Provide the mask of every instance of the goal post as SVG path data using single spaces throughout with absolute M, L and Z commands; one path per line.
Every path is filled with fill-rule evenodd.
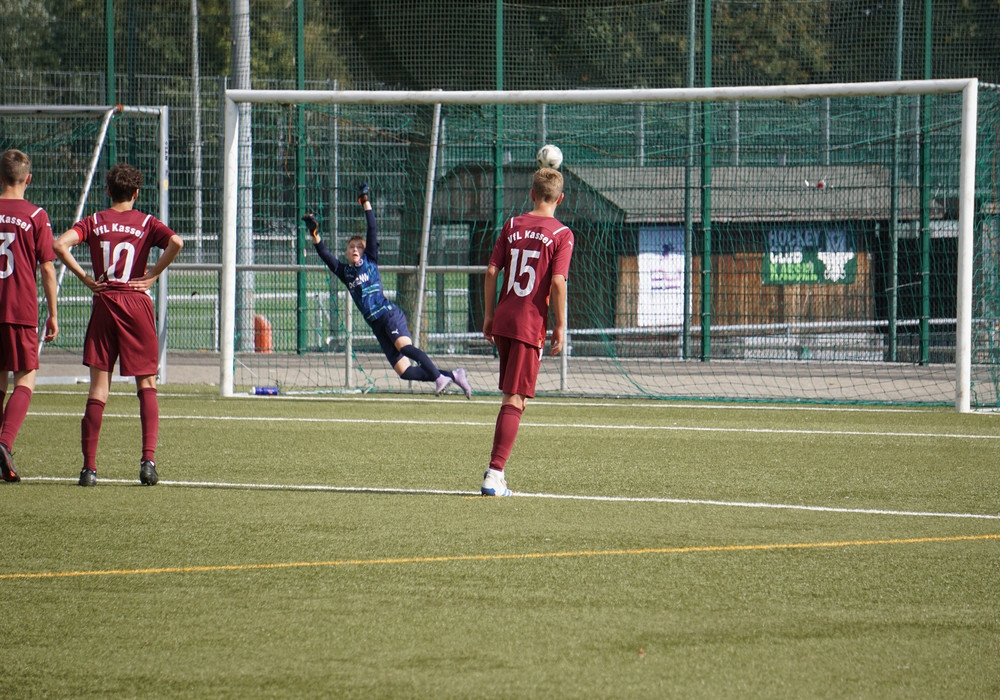
M 960 151 L 957 172 L 958 187 L 956 232 L 957 243 L 956 268 L 952 270 L 955 280 L 954 318 L 950 319 L 931 319 L 949 327 L 954 327 L 954 366 L 952 378 L 953 398 L 956 409 L 963 412 L 971 410 L 973 277 L 977 119 L 978 111 L 978 81 L 974 78 L 964 79 L 896 81 L 886 82 L 738 87 L 616 90 L 444 91 L 367 91 L 227 90 L 225 94 L 225 127 L 223 179 L 223 209 L 221 243 L 222 258 L 220 340 L 220 394 L 227 396 L 234 394 L 234 368 L 236 364 L 237 250 L 237 226 L 240 206 L 247 206 L 241 199 L 239 169 L 251 166 L 240 162 L 241 120 L 239 105 L 258 105 L 262 107 L 286 105 L 307 105 L 317 109 L 333 109 L 336 120 L 341 118 L 338 110 L 354 105 L 366 105 L 382 107 L 422 106 L 426 108 L 448 106 L 473 108 L 493 105 L 517 107 L 532 105 L 548 109 L 542 122 L 548 122 L 549 132 L 544 125 L 529 142 L 523 137 L 511 145 L 510 151 L 533 152 L 549 134 L 556 143 L 571 139 L 575 142 L 568 148 L 562 148 L 568 154 L 562 170 L 586 181 L 586 186 L 594 190 L 599 187 L 593 183 L 601 178 L 598 167 L 587 168 L 581 162 L 604 149 L 616 125 L 606 118 L 597 115 L 592 121 L 601 121 L 602 132 L 595 130 L 591 137 L 565 130 L 556 136 L 553 127 L 553 105 L 578 106 L 587 111 L 609 106 L 619 106 L 624 108 L 675 103 L 714 103 L 733 106 L 735 128 L 731 128 L 728 138 L 735 139 L 734 144 L 700 143 L 695 145 L 695 154 L 728 148 L 726 155 L 735 165 L 728 171 L 707 159 L 705 168 L 714 168 L 720 179 L 731 176 L 738 183 L 746 181 L 738 169 L 751 167 L 741 162 L 738 122 L 740 109 L 757 102 L 792 103 L 813 100 L 857 100 L 863 98 L 899 98 L 907 96 L 929 96 L 952 95 L 961 100 L 960 121 Z M 811 345 L 796 344 L 796 340 L 781 341 L 773 335 L 776 328 L 782 327 L 790 337 L 801 332 L 816 330 L 825 324 L 805 317 L 763 324 L 755 317 L 748 323 L 718 323 L 712 306 L 715 296 L 695 305 L 690 298 L 685 300 L 683 338 L 679 339 L 681 358 L 684 362 L 728 361 L 734 358 L 764 359 L 768 362 L 790 360 L 811 360 L 824 354 L 822 343 L 830 341 L 829 332 L 819 339 L 810 338 Z M 677 337 L 679 324 L 673 321 L 643 329 L 632 323 L 623 326 L 614 322 L 593 328 L 573 324 L 572 312 L 569 335 L 583 347 L 586 343 L 599 347 L 595 354 L 611 355 L 613 364 L 636 353 L 652 352 L 662 358 L 666 352 L 662 350 L 652 350 L 646 345 L 637 349 L 628 339 L 635 337 L 646 339 L 657 334 Z M 714 212 L 712 218 L 700 224 L 700 233 L 706 238 L 703 245 L 691 238 L 689 225 L 686 240 L 679 238 L 689 259 L 683 273 L 688 279 L 700 277 L 705 281 L 727 272 L 714 270 L 708 239 L 715 224 Z M 878 220 L 873 224 L 878 245 L 888 245 L 880 242 L 884 232 L 881 227 L 888 228 L 892 248 L 884 254 L 895 262 L 901 236 L 899 231 L 907 232 L 898 215 L 900 184 L 897 176 L 890 180 L 884 178 L 877 185 L 893 192 L 892 212 L 869 216 Z M 896 347 L 896 331 L 899 324 L 872 317 L 856 323 L 844 318 L 828 325 L 842 335 L 854 325 L 869 329 L 868 335 L 884 334 L 888 337 L 889 349 L 885 354 L 891 362 L 899 362 Z M 833 168 L 828 145 L 823 166 L 788 167 L 782 153 L 768 153 L 767 157 L 775 157 L 777 167 L 757 167 L 756 171 L 777 180 L 806 172 L 805 187 L 824 187 L 823 179 L 811 184 L 807 173 Z M 692 338 L 701 333 L 708 335 L 723 334 L 733 347 L 742 348 L 728 355 L 696 357 L 687 347 L 689 332 Z M 596 393 L 607 395 L 624 395 L 621 387 L 638 386 L 638 395 L 709 397 L 695 392 L 649 389 L 627 376 L 623 382 L 610 382 L 607 388 L 597 388 Z M 644 152 L 625 161 L 620 158 L 611 165 L 600 164 L 604 169 L 616 168 L 637 180 L 647 177 L 642 168 L 647 167 L 654 156 Z M 478 158 L 487 161 L 481 172 L 494 165 L 496 172 L 495 188 L 500 189 L 499 181 L 510 161 L 506 152 L 501 152 L 508 145 L 502 145 L 486 159 L 481 157 L 489 149 L 480 149 Z M 630 235 L 645 236 L 640 214 L 623 207 L 605 213 L 630 226 Z M 827 353 L 834 361 L 841 360 L 847 363 L 881 362 L 875 358 L 884 350 L 877 348 L 868 353 L 845 353 L 840 350 Z M 796 206 L 780 204 L 783 209 L 772 217 L 776 223 L 767 235 L 782 236 L 781 221 L 792 221 L 795 217 L 808 218 L 808 213 L 791 211 Z M 806 195 L 793 191 L 788 183 L 782 181 L 769 196 L 794 200 L 802 199 L 805 207 L 815 199 L 812 189 Z M 644 201 L 629 200 L 628 185 L 617 185 L 615 205 L 631 201 L 639 211 L 654 197 L 655 185 L 650 185 Z M 495 215 L 488 224 L 494 238 L 504 217 L 510 215 L 501 202 L 503 196 L 495 195 Z M 620 266 L 619 279 L 624 280 L 626 271 L 622 267 L 634 264 L 636 258 L 635 243 L 628 243 L 627 255 L 607 264 Z M 780 251 L 772 251 L 770 261 L 772 267 L 779 268 L 791 259 L 799 260 L 802 256 L 802 250 L 794 250 L 791 258 Z M 733 265 L 744 265 L 755 256 L 758 275 L 761 263 L 767 269 L 768 257 L 757 250 L 742 255 Z M 632 308 L 620 314 L 614 307 L 617 302 L 609 297 L 605 304 L 610 309 L 603 315 L 617 321 L 630 315 L 634 322 L 636 311 Z M 575 353 L 560 363 L 562 374 L 573 373 L 575 366 L 586 362 Z M 852 187 L 861 193 L 866 189 L 862 175 L 865 163 L 854 168 L 859 179 Z M 423 290 L 429 268 L 423 259 L 419 273 L 419 288 Z M 845 209 L 824 213 L 829 221 L 852 215 Z M 843 159 L 848 157 L 851 146 L 848 138 L 834 155 Z M 760 341 L 770 351 L 780 345 L 778 355 L 761 355 L 756 345 Z M 588 273 L 575 261 L 571 291 L 574 282 Z M 675 165 L 682 160 L 676 152 L 657 154 Z M 919 126 L 914 131 L 913 140 L 918 143 L 930 130 Z M 866 395 L 854 399 L 845 394 L 845 401 L 879 401 L 878 396 Z M 872 282 L 876 291 L 880 291 L 880 285 L 898 287 L 898 280 L 892 277 L 891 282 Z M 573 393 L 593 393 L 576 385 L 566 387 L 559 387 Z M 739 212 L 724 213 L 725 222 L 739 221 Z M 782 285 L 779 273 L 765 280 L 765 284 Z M 637 135 L 622 132 L 614 136 L 619 139 L 641 138 Z M 741 329 L 751 328 L 754 337 L 740 338 Z M 810 396 L 797 396 L 791 393 L 786 400 L 809 400 Z M 422 200 L 415 197 L 408 205 L 417 210 Z M 706 199 L 714 184 L 709 176 L 706 182 Z M 756 220 L 753 225 L 759 238 L 763 224 Z M 435 178 L 427 177 L 427 189 L 435 188 Z M 876 134 L 870 138 L 877 148 L 882 137 Z M 705 258 L 700 261 L 693 251 L 698 246 Z M 787 135 L 779 134 L 773 137 L 776 143 L 787 139 Z M 809 291 L 798 294 L 797 299 L 811 298 Z M 786 294 L 783 303 L 790 303 L 794 294 Z M 766 339 L 760 335 L 765 324 L 769 335 Z M 694 314 L 698 315 L 700 322 L 688 324 Z M 455 197 L 455 192 L 442 194 L 442 198 Z M 660 173 L 661 181 L 667 181 L 669 174 Z M 605 206 L 609 197 L 597 197 Z M 764 400 L 776 400 L 775 396 L 760 396 Z M 702 337 L 702 346 L 708 348 L 707 338 Z M 728 182 L 728 186 L 738 189 L 741 185 Z M 740 316 L 734 312 L 727 318 L 736 319 Z M 438 192 L 431 197 L 437 206 Z M 637 114 L 645 115 L 645 110 L 634 109 Z M 449 137 L 455 132 L 449 123 Z M 895 307 L 889 317 L 895 320 Z M 598 217 L 603 213 L 596 210 L 592 213 Z M 438 190 L 443 176 L 438 175 Z M 827 264 L 839 265 L 830 258 Z M 890 305 L 897 304 L 893 296 Z M 736 398 L 756 398 L 751 395 Z M 439 212 L 431 212 L 436 219 Z M 574 153 L 580 157 L 574 162 Z M 926 325 L 926 318 L 919 322 Z M 259 122 L 255 117 L 255 129 Z
M 0 150 L 15 147 L 25 150 L 33 162 L 34 179 L 31 192 L 38 192 L 37 198 L 55 221 L 75 222 L 83 217 L 89 203 L 95 209 L 104 208 L 103 187 L 98 187 L 94 198 L 94 179 L 108 144 L 108 136 L 116 119 L 138 117 L 154 120 L 156 134 L 155 159 L 158 218 L 167 224 L 169 217 L 169 106 L 87 105 L 26 105 L 0 105 L 0 120 L 4 124 L 6 137 L 0 140 Z M 158 280 L 157 306 L 159 349 L 160 381 L 166 383 L 167 360 L 167 273 Z M 50 191 L 56 192 L 73 182 L 75 189 L 80 165 L 84 165 L 83 180 L 74 202 L 62 204 L 61 197 L 51 202 Z M 61 314 L 64 337 L 72 335 L 82 343 L 82 332 L 85 328 L 86 318 L 74 318 Z M 58 292 L 62 297 L 66 270 L 65 266 L 58 264 Z M 93 140 L 89 153 L 77 152 L 91 135 Z M 61 230 L 53 230 L 57 237 Z

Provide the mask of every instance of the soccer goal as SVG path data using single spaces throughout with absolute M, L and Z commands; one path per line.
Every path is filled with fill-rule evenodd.
M 565 201 L 556 215 L 576 232 L 577 243 L 569 283 L 569 352 L 542 363 L 541 393 L 688 399 L 925 404 L 953 404 L 961 411 L 998 402 L 990 336 L 1000 324 L 989 304 L 978 305 L 975 322 L 982 344 L 973 348 L 973 281 L 987 274 L 989 255 L 974 269 L 978 81 L 965 79 L 792 86 L 570 91 L 227 91 L 224 157 L 220 350 L 220 385 L 223 396 L 261 384 L 308 391 L 411 390 L 391 372 L 344 293 L 314 255 L 297 220 L 306 208 L 318 213 L 332 251 L 364 226 L 352 193 L 358 181 L 370 181 L 383 240 L 380 256 L 387 292 L 407 312 L 416 341 L 432 356 L 468 368 L 476 391 L 497 391 L 493 350 L 482 338 L 482 274 L 497 233 L 505 219 L 530 208 L 528 193 L 538 147 L 552 142 L 564 153 Z
M 24 151 L 32 160 L 33 179 L 26 196 L 49 213 L 55 237 L 89 212 L 105 209 L 109 205 L 101 182 L 95 183 L 95 176 L 108 165 L 108 155 L 118 144 L 128 150 L 119 154 L 147 173 L 156 173 L 156 182 L 150 189 L 156 192 L 157 217 L 165 222 L 169 219 L 168 178 L 169 110 L 167 106 L 1 105 L 0 113 L 0 151 L 13 148 Z M 59 345 L 77 350 L 82 347 L 91 305 L 92 294 L 71 275 L 67 277 L 65 267 L 57 263 L 59 287 L 60 329 Z M 160 344 L 161 381 L 166 381 L 167 274 L 160 279 L 157 295 Z M 40 304 L 40 315 L 45 313 L 44 304 Z M 116 130 L 119 138 L 109 138 Z

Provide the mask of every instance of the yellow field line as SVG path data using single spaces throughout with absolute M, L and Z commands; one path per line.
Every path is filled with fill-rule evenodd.
M 1000 534 L 962 536 L 802 543 L 783 543 L 681 547 L 555 552 L 540 552 L 516 554 L 496 554 L 368 559 L 354 559 L 325 561 L 216 565 L 135 569 L 20 573 L 0 574 L 0 580 L 58 578 L 93 576 L 116 576 L 284 569 L 314 567 L 357 566 L 428 563 L 546 559 L 576 557 L 729 552 L 742 552 L 891 545 L 994 540 L 1000 540 Z

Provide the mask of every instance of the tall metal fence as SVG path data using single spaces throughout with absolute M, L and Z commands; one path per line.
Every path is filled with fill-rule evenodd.
M 170 224 L 187 239 L 183 264 L 216 264 L 220 261 L 222 93 L 234 80 L 247 78 L 253 88 L 449 90 L 671 87 L 824 83 L 978 76 L 983 81 L 977 199 L 984 232 L 996 231 L 997 100 L 989 87 L 1000 81 L 1000 4 L 983 0 L 829 1 L 672 0 L 641 2 L 454 0 L 430 3 L 346 0 L 261 0 L 253 2 L 126 0 L 86 3 L 73 0 L 18 2 L 0 28 L 0 86 L 3 104 L 66 105 L 168 105 L 170 109 Z M 359 227 L 351 203 L 355 183 L 388 164 L 393 172 L 381 174 L 396 200 L 385 211 L 387 236 L 384 258 L 389 265 L 414 263 L 415 202 L 406 198 L 422 184 L 427 114 L 370 117 L 285 107 L 253 111 L 253 183 L 256 209 L 251 241 L 255 263 L 299 264 L 305 252 L 296 218 L 302 202 L 324 210 L 329 227 L 340 235 Z M 958 159 L 948 140 L 925 139 L 932 153 L 920 164 L 915 147 L 895 153 L 881 135 L 896 132 L 898 143 L 915 145 L 929 105 L 910 101 L 865 107 L 856 114 L 823 115 L 823 103 L 806 106 L 817 111 L 806 132 L 776 111 L 736 104 L 714 112 L 711 147 L 716 166 L 794 167 L 817 162 L 851 165 L 852 143 L 885 150 L 884 164 L 897 160 L 900 177 L 911 182 L 926 171 L 934 206 L 943 212 L 954 204 L 952 172 Z M 463 116 L 494 125 L 475 156 L 498 165 L 530 158 L 542 134 L 564 143 L 578 165 L 603 165 L 627 151 L 640 164 L 667 166 L 688 157 L 687 113 L 681 113 L 657 134 L 640 132 L 641 114 L 620 115 L 621 133 L 608 129 L 604 151 L 574 147 L 571 130 L 552 133 L 544 111 L 498 122 L 498 113 Z M 56 230 L 69 225 L 80 184 L 74 180 L 94 144 L 94 121 L 74 117 L 0 118 L 0 147 L 20 147 L 35 156 L 37 174 L 29 195 L 50 209 Z M 216 276 L 204 271 L 197 282 L 171 293 L 187 298 L 171 325 L 170 346 L 175 349 L 214 349 L 217 339 Z M 153 177 L 155 133 L 141 118 L 116 118 L 87 211 L 104 206 L 102 172 L 114 159 L 134 160 Z M 474 311 L 459 307 L 427 327 L 474 329 Z M 470 263 L 447 242 L 456 231 L 441 231 L 434 256 L 440 264 Z M 823 122 L 854 131 L 838 135 L 839 148 L 823 152 Z M 292 329 L 279 350 L 303 350 L 301 330 Z M 950 254 L 946 242 L 935 263 L 946 280 Z M 249 56 L 233 51 L 234 41 L 249 33 Z M 332 145 L 347 138 L 351 160 L 340 158 Z M 86 323 L 82 305 L 78 320 L 64 316 L 64 329 Z M 60 342 L 74 348 L 82 334 L 69 331 Z M 1000 297 L 987 278 L 980 299 Z M 336 292 L 320 274 L 308 284 Z M 981 362 L 994 362 L 991 348 L 978 356 Z M 588 122 L 583 113 L 559 123 Z M 437 291 L 444 297 L 455 291 L 447 284 Z M 954 124 L 938 123 L 937 130 L 954 130 Z M 452 142 L 449 153 L 461 152 L 462 144 Z M 153 198 L 139 202 L 153 211 Z M 984 256 L 1000 246 L 982 246 Z M 304 348 L 322 345 L 316 336 Z

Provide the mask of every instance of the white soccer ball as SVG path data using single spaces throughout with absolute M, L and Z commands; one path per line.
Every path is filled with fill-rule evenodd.
M 560 148 L 549 143 L 538 150 L 536 157 L 537 164 L 539 168 L 546 168 L 559 169 L 563 160 L 563 155 Z

